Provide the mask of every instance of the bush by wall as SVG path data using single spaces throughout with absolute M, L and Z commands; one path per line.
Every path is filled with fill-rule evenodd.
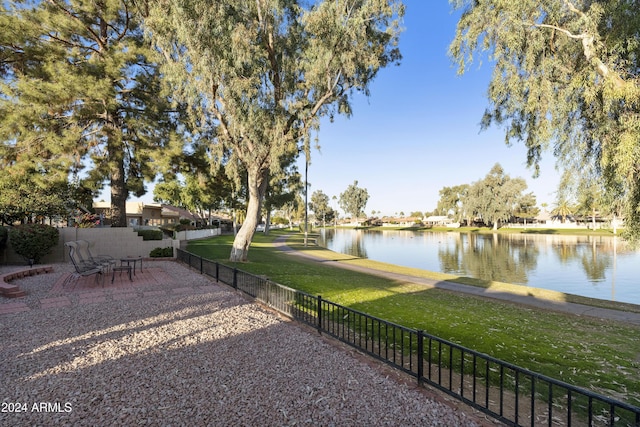
M 173 257 L 173 247 L 169 247 L 161 248 L 160 247 L 153 249 L 150 253 L 150 257 Z
M 59 230 L 49 225 L 41 224 L 25 224 L 13 227 L 9 231 L 9 240 L 14 251 L 18 254 L 24 257 L 27 262 L 39 263 L 41 258 L 50 252 L 52 248 L 57 245 L 59 237 Z
M 142 229 L 137 231 L 138 235 L 142 237 L 143 237 L 143 241 L 154 240 L 162 240 L 163 238 L 163 231 L 158 229 Z

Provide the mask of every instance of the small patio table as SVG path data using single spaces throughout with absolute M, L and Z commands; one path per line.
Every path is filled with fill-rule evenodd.
M 141 263 L 139 268 L 142 273 L 142 257 L 126 257 L 120 259 L 121 265 L 122 266 L 123 266 L 125 262 L 129 267 L 133 262 L 133 275 L 137 274 L 136 273 L 136 264 L 137 262 Z
M 123 271 L 127 271 L 130 281 L 133 281 L 132 276 L 132 267 L 129 265 L 122 265 L 122 262 L 121 265 L 112 267 L 112 278 L 111 282 L 113 283 L 115 278 L 115 273 L 116 271 L 120 271 L 120 275 L 121 275 Z

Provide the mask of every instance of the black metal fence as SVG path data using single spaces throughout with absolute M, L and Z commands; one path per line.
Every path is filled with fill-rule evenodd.
M 240 290 L 292 318 L 305 323 L 386 363 L 414 377 L 421 383 L 426 383 L 509 425 L 516 426 L 640 426 L 640 408 L 511 364 L 421 331 L 401 326 L 300 291 L 275 283 L 267 279 L 198 256 L 178 249 L 178 260 L 221 282 Z

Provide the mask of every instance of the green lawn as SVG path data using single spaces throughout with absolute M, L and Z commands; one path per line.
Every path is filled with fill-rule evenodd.
M 419 285 L 400 282 L 330 266 L 282 252 L 273 245 L 273 240 L 284 232 L 272 233 L 269 237 L 257 232 L 249 253 L 250 262 L 237 264 L 238 269 L 266 276 L 273 281 L 310 293 L 349 307 L 408 327 L 415 328 L 520 366 L 640 406 L 640 328 L 620 323 L 533 309 L 502 302 L 434 289 L 426 289 Z M 303 248 L 301 234 L 289 234 L 288 246 L 323 257 L 411 274 L 446 279 L 447 275 L 388 265 L 367 260 L 356 259 L 316 247 Z M 232 265 L 228 260 L 233 236 L 221 236 L 210 239 L 191 242 L 188 247 L 189 251 L 209 259 Z M 553 293 L 553 298 L 565 294 Z

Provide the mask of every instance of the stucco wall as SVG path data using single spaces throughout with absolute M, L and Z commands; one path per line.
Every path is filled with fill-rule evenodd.
M 58 244 L 52 249 L 50 253 L 41 260 L 41 264 L 64 262 L 69 262 L 68 251 L 64 246 L 64 242 L 83 239 L 93 243 L 91 250 L 94 255 L 109 255 L 116 258 L 131 256 L 149 257 L 151 250 L 158 248 L 173 247 L 177 249 L 180 245 L 180 241 L 170 239 L 145 241 L 130 227 L 123 228 L 60 228 L 60 238 Z M 25 264 L 25 260 L 14 252 L 9 241 L 0 259 L 5 264 Z
M 178 240 L 193 240 L 205 238 L 214 236 L 222 234 L 220 228 L 215 229 L 190 230 L 187 230 L 174 233 L 175 238 Z

